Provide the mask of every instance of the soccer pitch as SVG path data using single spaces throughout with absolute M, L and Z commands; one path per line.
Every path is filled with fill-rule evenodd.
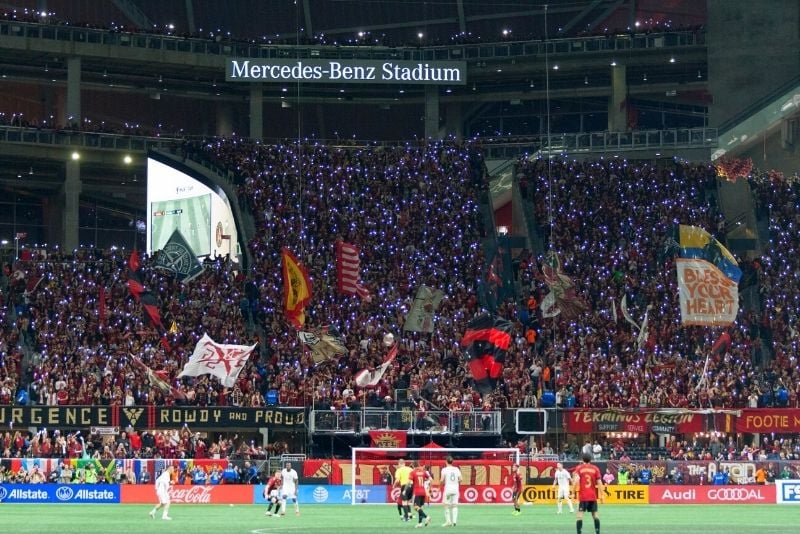
M 417 521 L 405 523 L 400 520 L 395 506 L 367 505 L 306 505 L 301 507 L 301 516 L 296 517 L 290 504 L 285 518 L 264 517 L 265 507 L 252 505 L 173 505 L 170 511 L 172 521 L 149 518 L 148 511 L 153 507 L 144 505 L 63 505 L 1 504 L 3 532 L 14 534 L 56 532 L 60 534 L 94 532 L 150 534 L 159 532 L 236 533 L 263 534 L 285 532 L 395 532 L 414 529 Z M 725 506 L 693 505 L 618 505 L 605 507 L 601 506 L 601 533 L 670 534 L 733 534 L 759 532 L 778 534 L 797 533 L 798 508 L 791 506 L 765 505 Z M 566 509 L 562 515 L 556 515 L 555 505 L 524 506 L 522 515 L 513 517 L 511 505 L 459 506 L 459 524 L 454 530 L 441 528 L 444 521 L 442 506 L 430 506 L 431 525 L 423 531 L 444 531 L 494 533 L 575 533 L 575 518 Z M 594 526 L 589 516 L 584 518 L 583 533 L 594 534 Z

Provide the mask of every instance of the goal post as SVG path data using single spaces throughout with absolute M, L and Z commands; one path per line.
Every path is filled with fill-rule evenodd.
M 357 484 L 358 472 L 359 453 L 377 455 L 375 456 L 385 455 L 386 462 L 395 462 L 400 458 L 413 461 L 424 460 L 428 463 L 444 464 L 447 457 L 452 455 L 457 465 L 460 455 L 474 456 L 473 461 L 485 460 L 487 455 L 494 455 L 496 460 L 503 460 L 509 463 L 520 463 L 521 454 L 519 448 L 451 448 L 443 447 L 439 448 L 417 447 L 351 447 L 351 489 L 350 493 L 352 505 L 358 504 L 357 496 L 357 485 L 368 485 L 373 482 L 361 481 L 361 484 Z

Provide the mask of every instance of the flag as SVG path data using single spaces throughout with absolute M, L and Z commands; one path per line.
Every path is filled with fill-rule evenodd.
M 444 294 L 441 290 L 423 285 L 418 289 L 414 300 L 406 317 L 403 328 L 406 331 L 432 333 L 434 329 L 434 315 L 443 300 Z
M 478 389 L 481 394 L 486 394 L 492 391 L 501 375 L 505 356 L 511 344 L 512 325 L 508 320 L 483 313 L 469 322 L 467 329 L 461 341 L 461 346 L 466 348 L 469 359 L 469 366 Z
M 545 281 L 551 292 L 542 300 L 542 311 L 543 317 L 552 317 L 559 314 L 567 320 L 574 320 L 583 312 L 588 309 L 588 305 L 582 298 L 578 296 L 572 280 L 562 272 L 560 261 L 557 254 L 551 251 L 543 263 L 542 270 Z
M 305 316 L 304 309 L 306 305 L 310 300 L 312 296 L 312 286 L 306 269 L 292 253 L 285 246 L 282 250 L 282 265 L 284 289 L 284 311 L 289 321 L 297 328 L 302 328 L 305 323 Z
M 186 398 L 185 394 L 177 388 L 172 386 L 165 380 L 158 376 L 158 372 L 155 372 L 138 358 L 130 354 L 129 354 L 134 364 L 144 371 L 150 386 L 160 390 L 165 395 L 171 395 L 177 400 L 185 400 Z
M 706 231 L 700 227 L 685 225 L 678 225 L 678 242 L 680 249 L 680 258 L 702 259 L 712 264 L 733 282 L 738 283 L 742 275 L 741 270 L 738 266 L 738 262 L 728 249 Z
M 170 327 L 168 331 L 171 334 L 175 334 L 179 333 L 179 332 L 176 321 L 174 320 L 173 320 Z
M 34 293 L 41 283 L 44 277 L 32 272 L 26 279 L 26 286 L 24 291 L 24 295 L 28 296 Z
M 225 387 L 233 387 L 239 374 L 256 346 L 251 346 L 228 344 L 217 344 L 211 338 L 206 333 L 196 345 L 192 355 L 178 377 L 191 376 L 197 376 L 205 374 L 216 376 Z
M 315 363 L 320 363 L 333 358 L 338 355 L 343 355 L 348 352 L 341 339 L 330 329 L 326 328 L 319 332 L 298 331 L 298 337 L 302 343 L 310 348 L 312 352 L 312 357 Z
M 98 289 L 98 316 L 100 325 L 105 325 L 106 321 L 106 291 L 104 286 L 100 285 Z
M 361 370 L 354 376 L 357 386 L 364 388 L 377 386 L 381 379 L 396 357 L 398 350 L 398 343 L 395 343 L 391 349 L 387 354 L 382 364 L 373 370 L 365 369 Z
M 162 333 L 164 329 L 161 319 L 157 300 L 154 294 L 144 287 L 141 276 L 138 251 L 134 250 L 131 254 L 129 261 L 128 288 L 131 294 L 142 306 L 143 309 L 146 313 L 145 322 L 149 322 L 155 326 Z
M 187 283 L 202 273 L 205 269 L 196 255 L 178 229 L 175 229 L 167 242 L 157 256 L 153 267 L 165 269 L 175 274 L 182 283 Z
M 343 294 L 357 295 L 363 299 L 367 299 L 370 295 L 368 290 L 360 282 L 360 249 L 355 245 L 339 240 L 335 243 L 337 281 L 337 290 Z

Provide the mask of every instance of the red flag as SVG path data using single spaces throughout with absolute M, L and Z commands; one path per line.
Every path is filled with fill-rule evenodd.
M 335 244 L 337 279 L 337 288 L 340 293 L 353 295 L 357 295 L 363 299 L 368 299 L 370 296 L 369 290 L 360 283 L 360 249 L 354 245 L 338 239 Z

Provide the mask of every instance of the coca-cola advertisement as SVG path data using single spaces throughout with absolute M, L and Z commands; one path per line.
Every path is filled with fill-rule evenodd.
M 170 496 L 172 504 L 252 504 L 253 500 L 252 486 L 242 485 L 177 485 L 170 488 Z M 134 504 L 153 503 L 157 500 L 154 485 L 122 485 L 121 490 L 121 502 Z

